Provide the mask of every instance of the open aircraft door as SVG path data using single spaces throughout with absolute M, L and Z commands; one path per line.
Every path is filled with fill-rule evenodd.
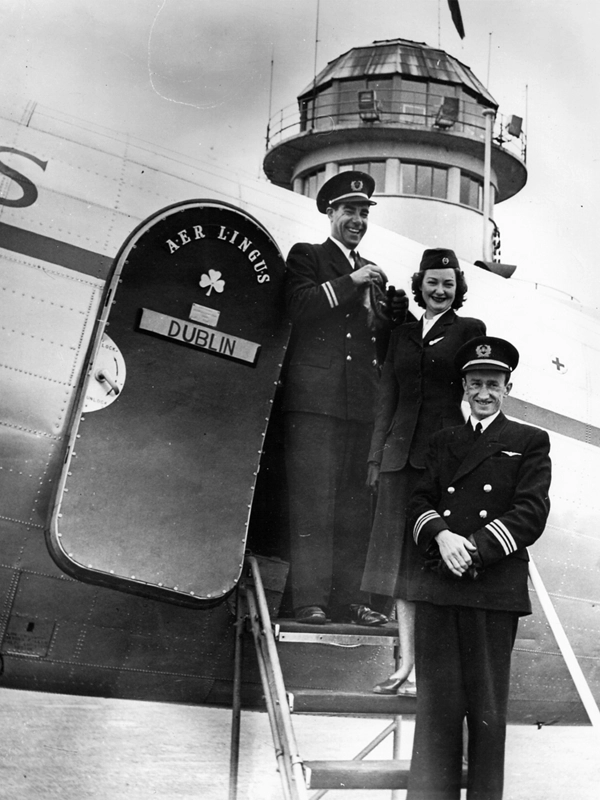
M 284 261 L 273 239 L 256 219 L 228 204 L 198 200 L 185 202 L 164 209 L 138 227 L 121 249 L 106 287 L 104 301 L 71 420 L 64 464 L 52 509 L 48 540 L 53 557 L 68 574 L 86 581 L 198 607 L 214 604 L 233 590 L 241 572 L 251 505 L 264 439 L 290 329 L 283 313 Z

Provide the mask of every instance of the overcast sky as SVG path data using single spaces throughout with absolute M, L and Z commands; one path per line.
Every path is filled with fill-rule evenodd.
M 0 0 L 0 36 L 3 88 L 21 96 L 202 159 L 211 157 L 257 176 L 261 171 L 268 113 L 294 102 L 314 75 L 317 0 Z M 453 26 L 445 0 L 320 0 L 316 70 L 346 50 L 376 40 L 403 37 L 441 47 L 470 67 L 500 104 L 500 112 L 526 117 L 529 181 L 520 194 L 496 208 L 496 218 L 502 233 L 502 261 L 519 264 L 516 277 L 540 280 L 600 306 L 596 229 L 600 195 L 596 124 L 599 118 L 600 68 L 596 54 L 600 15 L 598 0 L 459 0 L 467 36 L 461 41 Z M 272 99 L 270 93 L 272 57 Z

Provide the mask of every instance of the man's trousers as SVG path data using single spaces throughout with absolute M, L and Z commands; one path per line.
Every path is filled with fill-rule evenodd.
M 344 420 L 324 415 L 300 412 L 287 412 L 285 426 L 285 451 L 287 478 L 290 501 L 290 534 L 292 589 L 294 609 L 316 604 L 336 616 L 350 603 L 368 603 L 368 595 L 360 591 L 371 527 L 370 493 L 366 486 L 367 459 L 372 431 L 371 423 Z
M 511 655 L 519 618 L 514 612 L 486 610 L 462 606 L 440 606 L 424 602 L 416 602 L 415 634 L 417 703 L 415 734 L 407 800 L 459 800 L 462 767 L 463 719 L 468 719 L 468 773 L 467 800 L 500 800 L 503 792 L 506 722 L 509 688 Z

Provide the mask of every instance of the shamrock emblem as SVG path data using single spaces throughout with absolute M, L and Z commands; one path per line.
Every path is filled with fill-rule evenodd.
M 199 283 L 200 287 L 204 288 L 208 287 L 207 296 L 209 296 L 213 289 L 219 293 L 223 292 L 225 284 L 225 281 L 221 279 L 221 272 L 209 268 L 208 274 L 205 273 L 201 275 L 201 278 Z

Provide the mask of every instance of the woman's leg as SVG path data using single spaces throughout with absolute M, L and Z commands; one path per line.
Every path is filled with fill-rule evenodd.
M 415 608 L 414 603 L 398 598 L 396 600 L 396 609 L 399 632 L 401 662 L 396 670 L 390 677 L 390 679 L 406 680 L 414 668 L 414 632 Z

